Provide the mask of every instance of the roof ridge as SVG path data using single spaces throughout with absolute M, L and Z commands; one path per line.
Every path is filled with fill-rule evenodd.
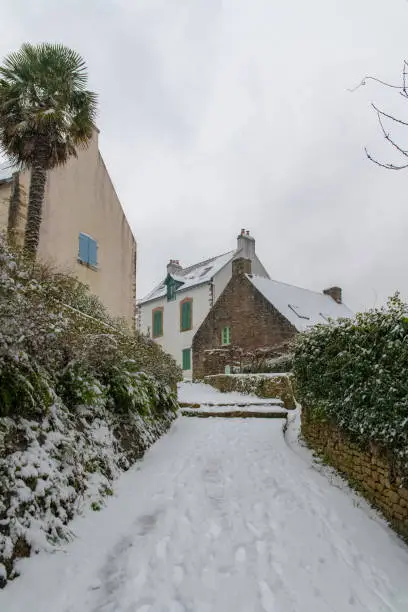
M 263 277 L 258 275 L 246 275 L 250 278 L 258 278 L 277 283 L 290 287 L 291 287 L 312 293 L 314 293 L 320 296 L 321 296 L 331 297 L 323 293 L 323 291 L 319 291 L 312 289 L 310 289 L 289 283 L 282 281 L 277 280 L 270 278 Z
M 234 252 L 236 251 L 232 250 L 207 259 L 196 263 L 182 269 L 183 275 L 185 274 L 183 273 L 187 273 L 190 271 L 194 268 L 202 266 L 215 260 L 226 255 L 236 253 Z

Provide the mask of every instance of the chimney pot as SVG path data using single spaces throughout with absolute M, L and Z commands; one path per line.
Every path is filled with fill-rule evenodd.
M 340 287 L 334 286 L 323 290 L 324 295 L 328 295 L 339 304 L 343 303 L 342 302 L 342 290 Z
M 239 258 L 239 257 L 253 261 L 255 260 L 255 240 L 250 234 L 249 230 L 242 229 L 240 234 L 237 238 L 237 246 L 236 257 Z
M 167 273 L 170 274 L 178 273 L 182 271 L 182 268 L 179 262 L 179 260 L 170 259 L 169 263 L 167 265 Z

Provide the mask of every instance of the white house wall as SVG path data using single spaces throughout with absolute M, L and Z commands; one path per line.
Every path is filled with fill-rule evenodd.
M 152 335 L 152 316 L 153 310 L 159 307 L 163 307 L 163 336 L 155 339 L 156 342 L 161 345 L 164 350 L 172 355 L 180 366 L 182 366 L 182 353 L 183 349 L 191 348 L 193 336 L 209 311 L 210 303 L 210 288 L 209 284 L 204 284 L 187 291 L 181 292 L 176 294 L 176 300 L 168 302 L 166 297 L 141 305 L 141 311 L 140 329 L 143 333 Z M 192 310 L 192 320 L 193 326 L 191 330 L 180 332 L 180 303 L 187 298 L 193 299 Z M 184 377 L 189 378 L 192 374 L 192 370 L 184 370 Z

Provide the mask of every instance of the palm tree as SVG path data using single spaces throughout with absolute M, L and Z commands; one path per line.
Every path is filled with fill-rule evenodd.
M 66 163 L 69 157 L 77 155 L 77 148 L 86 148 L 92 135 L 97 106 L 97 95 L 86 89 L 87 73 L 85 62 L 78 53 L 60 44 L 43 43 L 39 45 L 24 44 L 20 50 L 6 57 L 0 69 L 0 145 L 11 161 L 20 167 L 31 169 L 28 209 L 24 247 L 28 256 L 34 258 L 38 247 L 46 180 L 48 170 Z

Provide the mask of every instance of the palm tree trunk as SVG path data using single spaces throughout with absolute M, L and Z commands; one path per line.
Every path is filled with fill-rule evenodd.
M 40 229 L 42 217 L 42 210 L 44 198 L 46 179 L 46 171 L 41 164 L 34 164 L 31 170 L 31 174 L 29 194 L 28 210 L 25 234 L 24 248 L 26 255 L 30 258 L 35 259 L 39 243 Z

